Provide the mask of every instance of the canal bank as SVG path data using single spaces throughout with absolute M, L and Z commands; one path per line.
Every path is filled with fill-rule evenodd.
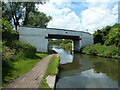
M 53 46 L 53 48 L 52 49 L 56 51 L 60 56 L 60 64 L 59 68 L 58 80 L 56 82 L 56 87 L 54 88 L 118 88 L 120 84 L 118 76 L 119 76 L 118 69 L 118 61 L 115 60 L 110 58 L 104 58 L 95 56 L 85 55 L 81 55 L 76 53 L 72 53 L 68 51 L 66 51 L 58 46 Z
M 120 59 L 120 47 L 119 46 L 111 45 L 110 46 L 102 45 L 99 43 L 100 44 L 95 44 L 88 46 L 85 47 L 80 50 L 81 52 L 81 53 L 89 55 L 99 56 L 100 57 L 111 58 Z
M 59 68 L 59 63 L 60 57 L 59 59 L 59 54 L 51 54 L 54 56 L 51 58 L 46 70 L 41 82 L 39 88 L 54 88 L 56 81 L 56 76 L 57 76 L 59 71 L 58 66 Z

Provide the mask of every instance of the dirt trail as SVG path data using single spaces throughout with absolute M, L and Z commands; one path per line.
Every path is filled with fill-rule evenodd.
M 51 55 L 50 55 L 46 57 L 35 65 L 32 69 L 33 70 L 31 70 L 27 73 L 21 76 L 15 80 L 14 80 L 12 84 L 9 85 L 5 88 L 39 88 L 40 83 L 44 75 L 47 68 L 48 64 L 50 60 L 53 56 L 58 56 L 58 54 L 53 54 Z

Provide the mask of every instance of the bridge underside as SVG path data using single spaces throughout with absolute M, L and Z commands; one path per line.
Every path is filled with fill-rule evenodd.
M 48 34 L 48 38 L 47 36 L 46 39 L 67 39 L 76 40 L 80 40 L 82 39 L 78 36 L 63 35 L 53 34 Z
M 44 38 L 49 39 L 71 39 L 73 41 L 72 46 L 72 50 L 77 51 L 77 53 L 80 49 L 80 45 L 79 40 L 80 40 L 82 39 L 78 36 L 66 35 L 64 35 L 52 34 L 48 34 L 48 36 Z

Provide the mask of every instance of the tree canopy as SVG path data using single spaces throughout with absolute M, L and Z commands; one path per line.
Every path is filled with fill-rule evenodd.
M 120 24 L 116 24 L 112 26 L 108 26 L 102 29 L 100 29 L 94 32 L 96 33 L 92 34 L 94 35 L 94 41 L 95 43 L 99 43 L 107 45 L 114 45 L 119 46 L 120 44 Z
M 29 25 L 42 27 L 46 27 L 48 22 L 52 19 L 50 16 L 46 16 L 44 13 L 40 12 L 37 11 L 36 4 L 42 4 L 42 2 L 10 2 L 4 3 L 3 1 L 2 6 L 2 12 L 3 10 L 2 15 L 2 17 L 9 21 L 10 23 L 14 25 L 16 30 L 17 30 L 17 27 L 20 23 L 21 20 L 22 23 L 20 24 L 24 25 Z M 33 25 L 31 22 L 32 19 Z M 32 12 L 32 17 L 31 15 Z M 33 21 L 34 19 L 34 23 Z
M 30 13 L 29 18 L 28 16 L 28 20 L 26 24 L 26 25 L 30 26 L 34 26 L 39 27 L 46 28 L 48 23 L 52 18 L 51 16 L 45 16 L 47 15 L 41 12 L 36 12 L 34 13 Z

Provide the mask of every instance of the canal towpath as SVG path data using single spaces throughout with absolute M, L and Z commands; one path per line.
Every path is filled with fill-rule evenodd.
M 4 88 L 39 88 L 41 81 L 46 71 L 48 64 L 53 56 L 56 56 L 58 54 L 52 54 L 48 56 L 43 59 L 36 64 L 32 69 L 33 70 L 31 70 L 27 73 L 23 75 L 22 75 L 16 79 L 9 85 L 6 87 Z

